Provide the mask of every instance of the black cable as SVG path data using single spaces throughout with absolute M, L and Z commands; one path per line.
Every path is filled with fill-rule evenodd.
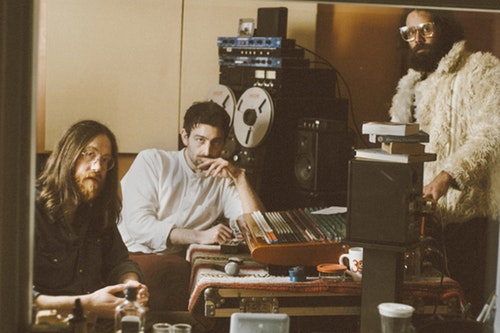
M 433 214 L 424 214 L 425 222 L 425 230 L 424 232 L 427 237 L 427 240 L 435 240 L 435 244 L 430 244 L 428 248 L 435 254 L 439 255 L 440 259 L 440 274 L 440 287 L 439 287 L 441 294 L 444 290 L 444 278 L 446 273 L 451 278 L 449 271 L 447 263 L 446 248 L 444 240 L 444 229 L 440 218 Z M 433 312 L 433 316 L 437 315 L 436 314 L 439 303 L 439 299 L 436 299 Z M 433 246 L 435 250 L 432 249 Z
M 325 65 L 333 69 L 341 80 L 344 86 L 347 93 L 347 97 L 349 105 L 349 112 L 351 116 L 352 122 L 354 126 L 354 130 L 357 136 L 360 140 L 364 147 L 368 147 L 369 143 L 365 139 L 359 129 L 358 123 L 355 116 L 353 109 L 353 105 L 351 92 L 349 86 L 347 82 L 341 73 L 326 59 L 318 54 L 307 48 L 297 44 L 295 45 L 300 48 L 313 55 L 321 60 L 321 62 L 311 62 Z M 343 97 L 340 90 L 340 85 L 338 79 L 336 78 L 338 94 L 339 98 Z

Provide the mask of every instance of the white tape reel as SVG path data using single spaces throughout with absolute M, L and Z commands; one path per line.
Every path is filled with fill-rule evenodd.
M 272 99 L 268 92 L 261 88 L 253 87 L 246 90 L 241 96 L 238 101 L 234 116 L 234 129 L 236 138 L 241 146 L 249 148 L 257 147 L 263 141 L 270 130 L 273 122 L 274 110 Z
M 235 94 L 233 92 L 230 88 L 224 85 L 216 85 L 209 90 L 208 96 L 208 100 L 216 103 L 224 108 L 229 115 L 231 120 L 230 121 L 230 126 L 232 126 L 236 102 Z

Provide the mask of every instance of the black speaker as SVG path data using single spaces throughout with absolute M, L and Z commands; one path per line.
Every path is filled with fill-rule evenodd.
M 296 186 L 294 171 L 294 165 L 296 150 L 297 123 L 299 119 L 307 117 L 336 119 L 346 122 L 347 116 L 347 101 L 335 97 L 336 72 L 329 69 L 305 68 L 280 68 L 266 69 L 265 71 L 273 74 L 274 78 L 267 80 L 267 87 L 262 86 L 263 81 L 255 77 L 255 68 L 221 66 L 219 83 L 230 87 L 238 98 L 250 87 L 261 87 L 267 91 L 271 97 L 274 110 L 272 125 L 263 142 L 257 146 L 245 147 L 239 145 L 227 156 L 239 167 L 245 169 L 252 185 L 268 210 L 284 210 L 296 207 L 294 202 Z
M 350 157 L 350 144 L 348 139 L 346 122 L 336 120 L 332 120 L 311 118 L 303 118 L 299 120 L 298 127 L 296 153 L 294 166 L 296 182 L 300 190 L 316 192 L 345 192 L 347 188 L 348 164 Z
M 257 24 L 257 28 L 255 32 L 255 37 L 281 37 L 282 39 L 286 39 L 287 33 L 287 21 L 288 9 L 285 7 L 278 7 L 276 8 L 258 8 Z
M 364 243 L 368 245 L 378 245 L 404 247 L 417 243 L 419 240 L 421 224 L 420 215 L 416 208 L 417 201 L 422 195 L 423 163 L 417 163 L 405 164 L 355 159 L 350 161 L 349 168 L 347 230 L 346 242 Z

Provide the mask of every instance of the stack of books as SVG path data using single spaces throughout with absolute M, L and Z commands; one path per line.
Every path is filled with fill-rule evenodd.
M 421 130 L 418 123 L 377 122 L 367 122 L 362 125 L 362 134 L 369 134 L 369 141 L 373 143 L 381 143 L 381 148 L 356 149 L 356 159 L 364 159 L 402 163 L 426 162 L 436 160 L 436 154 L 432 153 L 426 153 L 424 143 L 429 141 L 429 135 Z

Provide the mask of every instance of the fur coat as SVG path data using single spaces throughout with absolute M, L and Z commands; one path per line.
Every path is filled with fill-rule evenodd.
M 424 185 L 429 183 L 443 169 L 453 177 L 453 184 L 445 195 L 438 201 L 438 209 L 444 223 L 465 221 L 477 217 L 492 217 L 498 219 L 500 215 L 500 61 L 489 53 L 471 53 L 466 50 L 464 40 L 455 44 L 447 55 L 441 59 L 436 70 L 423 81 L 420 73 L 411 69 L 399 82 L 389 113 L 392 121 L 411 122 L 413 109 L 413 118 L 420 124 L 420 128 L 430 135 L 430 141 L 426 146 L 426 151 L 437 153 L 437 161 L 424 163 Z

